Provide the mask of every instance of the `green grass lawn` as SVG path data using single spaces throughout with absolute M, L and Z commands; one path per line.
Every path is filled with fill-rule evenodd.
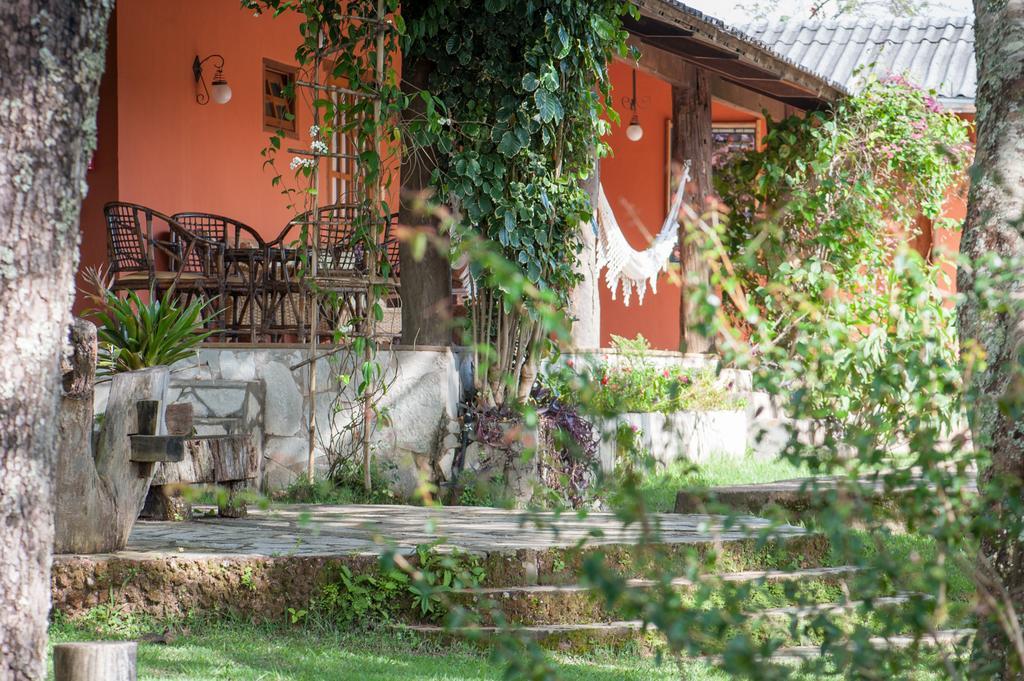
M 224 622 L 193 627 L 166 643 L 140 643 L 138 651 L 138 678 L 142 681 L 332 681 L 339 680 L 378 681 L 498 681 L 505 678 L 505 667 L 486 652 L 461 643 L 445 644 L 416 635 L 388 630 L 314 631 L 306 628 Z M 724 681 L 733 677 L 704 662 L 692 661 L 679 666 L 666 660 L 659 663 L 655 657 L 635 651 L 598 650 L 584 656 L 554 653 L 550 656 L 560 681 Z M 50 643 L 93 639 L 134 638 L 123 633 L 119 636 L 57 623 L 50 631 Z M 904 678 L 927 680 L 944 677 L 923 669 Z M 805 681 L 822 677 L 794 671 L 793 680 Z M 925 660 L 929 668 L 937 662 Z
M 461 681 L 503 679 L 503 665 L 490 659 L 487 653 L 464 644 L 444 644 L 414 635 L 388 631 L 315 632 L 307 629 L 227 623 L 208 624 L 183 634 L 166 643 L 140 643 L 138 655 L 139 679 L 192 681 L 322 681 L 353 678 L 362 681 Z M 635 652 L 598 651 L 586 656 L 553 655 L 560 679 L 606 681 L 649 681 L 688 679 L 708 681 L 729 678 L 703 663 L 686 664 L 682 672 L 671 662 L 657 663 L 656 658 Z M 98 631 L 58 623 L 51 630 L 51 643 L 98 638 Z
M 802 477 L 810 475 L 806 469 L 778 459 L 768 460 L 758 459 L 749 454 L 740 459 L 715 458 L 698 466 L 686 462 L 678 461 L 664 469 L 648 475 L 639 488 L 648 509 L 658 512 L 671 512 L 674 508 L 676 495 L 682 488 L 705 487 L 758 483 Z

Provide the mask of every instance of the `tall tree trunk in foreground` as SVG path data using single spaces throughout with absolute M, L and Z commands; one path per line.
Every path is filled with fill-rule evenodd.
M 50 596 L 50 568 L 53 534 L 52 474 L 56 451 L 57 409 L 61 393 L 59 359 L 67 333 L 78 254 L 80 208 L 85 189 L 85 172 L 95 144 L 98 89 L 104 65 L 108 20 L 113 0 L 5 0 L 0 3 L 0 197 L 0 680 L 45 679 L 45 645 Z
M 690 160 L 690 186 L 685 198 L 698 216 L 705 212 L 707 197 L 712 194 L 711 173 L 712 143 L 712 121 L 710 87 L 706 72 L 698 66 L 687 64 L 685 68 L 687 87 L 672 86 L 673 118 L 672 160 L 674 166 Z M 687 227 L 681 221 L 679 231 L 682 276 L 683 280 L 680 311 L 681 351 L 691 353 L 707 353 L 713 350 L 712 340 L 699 334 L 694 327 L 697 303 L 693 286 L 709 282 L 710 270 L 698 247 L 687 239 Z
M 988 252 L 1007 257 L 1024 257 L 1024 145 L 1024 46 L 1024 0 L 1011 0 L 999 3 L 975 0 L 976 23 L 975 28 L 978 69 L 977 125 L 977 149 L 967 217 L 961 245 L 961 253 L 973 260 Z M 971 426 L 975 441 L 991 448 L 992 466 L 981 474 L 983 490 L 995 476 L 1014 480 L 1018 496 L 1024 471 L 1024 424 L 999 411 L 995 402 L 1011 387 L 1024 346 L 1024 313 L 982 316 L 976 303 L 968 299 L 959 312 L 961 344 L 977 341 L 986 352 L 987 370 L 973 376 L 974 386 L 987 398 L 984 406 L 972 413 Z M 1018 616 L 1024 613 L 1024 544 L 1010 532 L 985 537 L 981 547 L 1008 593 Z M 984 673 L 975 668 L 977 678 L 1022 679 L 1019 659 L 998 626 L 990 618 L 982 623 L 976 643 L 975 664 L 987 666 Z M 1016 525 L 1016 503 L 995 502 L 983 511 L 993 515 L 1001 527 Z M 975 282 L 971 270 L 960 269 L 958 288 L 967 293 Z

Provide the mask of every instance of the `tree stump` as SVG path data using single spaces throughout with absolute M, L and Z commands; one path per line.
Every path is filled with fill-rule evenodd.
M 53 654 L 55 681 L 137 681 L 136 664 L 137 642 L 75 642 L 55 645 Z
M 152 478 L 153 464 L 133 462 L 130 434 L 138 432 L 138 408 L 142 402 L 142 426 L 159 428 L 169 380 L 169 368 L 161 367 L 117 374 L 112 377 L 109 400 L 98 442 L 93 448 L 93 383 L 96 364 L 96 329 L 91 323 L 78 319 L 71 329 L 72 354 L 64 360 L 64 392 L 59 415 L 59 432 L 60 440 L 55 477 L 54 512 L 54 552 L 90 554 L 123 549 L 144 501 Z M 147 402 L 158 401 L 155 410 L 151 404 L 147 418 Z

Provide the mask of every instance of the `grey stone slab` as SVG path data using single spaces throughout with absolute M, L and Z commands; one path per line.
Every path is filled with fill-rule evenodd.
M 582 520 L 574 515 L 559 517 L 549 513 L 534 514 L 477 507 L 428 508 L 408 506 L 355 505 L 341 506 L 284 505 L 268 510 L 251 509 L 246 519 L 201 518 L 187 523 L 141 521 L 136 524 L 126 549 L 132 556 L 164 557 L 171 555 L 194 557 L 210 555 L 241 556 L 267 556 L 284 555 L 329 556 L 382 553 L 389 544 L 409 550 L 419 544 L 444 540 L 448 546 L 475 553 L 487 553 L 497 550 L 544 549 L 573 546 L 590 535 L 589 545 L 633 544 L 641 538 L 639 528 L 625 526 L 611 513 L 595 513 Z M 668 544 L 692 544 L 746 539 L 770 527 L 767 520 L 747 517 L 726 528 L 722 517 L 657 514 L 660 542 Z M 784 526 L 774 529 L 776 537 L 795 537 L 805 533 L 800 527 Z M 597 530 L 601 536 L 590 536 Z
M 265 385 L 264 420 L 264 427 L 267 435 L 292 436 L 298 433 L 304 422 L 303 398 L 292 371 L 285 364 L 278 362 L 267 362 L 259 367 L 260 377 Z

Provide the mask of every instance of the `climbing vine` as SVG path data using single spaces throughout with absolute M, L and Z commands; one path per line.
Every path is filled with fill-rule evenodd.
M 592 172 L 595 154 L 605 153 L 601 137 L 616 114 L 605 105 L 611 90 L 606 67 L 615 54 L 626 54 L 626 35 L 619 18 L 632 6 L 619 0 L 549 0 L 522 2 L 511 0 L 438 0 L 403 8 L 408 31 L 404 42 L 405 59 L 426 61 L 430 70 L 425 116 L 408 131 L 418 148 L 434 150 L 437 160 L 432 179 L 438 196 L 451 203 L 457 214 L 452 232 L 456 250 L 467 236 L 479 236 L 500 245 L 502 256 L 520 266 L 530 282 L 564 300 L 579 279 L 574 266 L 580 249 L 579 224 L 590 220 L 591 206 L 581 183 Z M 497 410 L 528 395 L 536 374 L 536 361 L 547 341 L 530 305 L 510 305 L 501 290 L 508 284 L 495 279 L 483 263 L 471 261 L 470 270 L 475 287 L 470 304 L 471 341 L 475 349 L 475 383 L 478 407 Z
M 397 11 L 398 0 L 242 0 L 242 5 L 258 14 L 269 12 L 276 16 L 289 12 L 298 13 L 300 40 L 294 55 L 299 68 L 298 78 L 286 88 L 285 97 L 309 105 L 313 118 L 308 149 L 288 149 L 286 131 L 276 130 L 263 151 L 265 167 L 273 170 L 272 184 L 280 186 L 295 211 L 315 215 L 325 205 L 344 202 L 344 220 L 352 216 L 353 234 L 345 248 L 364 255 L 367 275 L 365 312 L 350 319 L 345 346 L 353 360 L 357 403 L 346 407 L 354 418 L 345 430 L 360 431 L 351 442 L 361 448 L 363 483 L 368 491 L 371 485 L 370 438 L 374 422 L 380 420 L 377 397 L 386 388 L 383 365 L 377 358 L 376 323 L 383 318 L 382 298 L 392 293 L 385 282 L 392 272 L 381 241 L 392 212 L 389 197 L 392 186 L 394 139 L 398 115 L 407 101 L 400 89 L 394 64 L 404 23 Z M 321 248 L 316 226 L 305 220 L 301 228 L 302 275 L 312 288 L 314 299 L 339 308 L 339 296 L 318 281 L 317 258 L 309 258 L 310 247 Z M 352 173 L 344 194 L 324 201 L 325 164 L 344 159 L 351 162 Z M 310 358 L 310 401 L 316 400 L 316 357 Z M 282 152 L 291 156 L 289 183 L 277 162 Z M 309 474 L 312 479 L 312 449 L 317 438 L 311 409 Z M 318 303 L 313 304 L 312 348 L 316 348 Z M 348 144 L 338 144 L 332 149 L 332 142 L 344 139 Z M 341 340 L 342 331 L 335 330 L 335 340 Z M 345 384 L 354 377 L 346 373 Z
M 930 94 L 898 77 L 871 82 L 860 94 L 838 102 L 832 110 L 771 122 L 761 150 L 740 155 L 714 176 L 718 191 L 728 210 L 728 228 L 722 231 L 722 242 L 753 305 L 779 336 L 791 332 L 802 312 L 792 304 L 794 292 L 817 309 L 830 310 L 829 301 L 854 296 L 875 286 L 891 268 L 897 249 L 920 231 L 920 220 L 929 220 L 937 227 L 954 227 L 953 221 L 943 216 L 943 207 L 953 190 L 964 182 L 970 151 L 968 124 L 952 113 L 944 112 Z

